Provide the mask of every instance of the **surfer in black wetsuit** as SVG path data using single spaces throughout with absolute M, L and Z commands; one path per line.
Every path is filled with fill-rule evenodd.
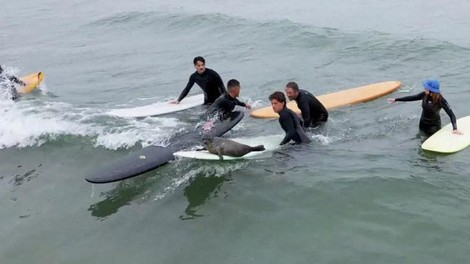
M 280 145 L 284 145 L 292 140 L 297 144 L 302 143 L 307 143 L 312 142 L 305 133 L 302 127 L 299 119 L 295 113 L 291 110 L 286 107 L 286 97 L 281 91 L 277 91 L 269 96 L 273 110 L 280 115 L 279 122 L 282 128 L 286 134 Z
M 244 107 L 248 109 L 252 109 L 250 105 L 240 101 L 236 98 L 239 96 L 241 87 L 239 81 L 235 79 L 230 79 L 227 84 L 227 91 L 216 100 L 210 107 L 206 113 L 206 117 L 212 116 L 218 113 L 220 121 L 228 118 L 235 107 L 237 105 Z
M 321 123 L 327 121 L 328 117 L 328 113 L 326 109 L 318 99 L 309 92 L 304 90 L 300 90 L 296 82 L 290 82 L 286 84 L 285 90 L 287 97 L 291 100 L 296 100 L 297 105 L 301 112 L 303 120 L 303 125 L 305 128 L 312 127 L 317 127 Z
M 221 78 L 219 74 L 215 71 L 211 69 L 205 67 L 205 59 L 199 56 L 194 58 L 193 62 L 196 69 L 196 71 L 191 75 L 187 84 L 176 101 L 171 102 L 177 104 L 185 98 L 195 83 L 199 85 L 203 91 L 205 96 L 204 105 L 209 105 L 213 103 L 218 97 L 225 93 L 225 87 Z
M 424 91 L 420 93 L 415 95 L 398 98 L 388 98 L 389 103 L 393 103 L 397 101 L 401 101 L 405 102 L 422 100 L 422 112 L 419 125 L 419 129 L 423 132 L 428 136 L 430 136 L 436 132 L 441 128 L 441 124 L 440 111 L 442 107 L 450 118 L 453 128 L 453 133 L 458 134 L 463 134 L 457 129 L 456 118 L 449 104 L 440 92 L 440 86 L 439 81 L 435 80 L 427 80 L 423 82 Z
M 14 85 L 15 83 L 23 86 L 26 84 L 25 83 L 16 77 L 12 75 L 9 75 L 5 73 L 3 68 L 2 68 L 0 64 L 0 88 L 3 89 L 7 89 L 12 97 L 8 99 L 16 100 L 19 96 L 19 95 Z

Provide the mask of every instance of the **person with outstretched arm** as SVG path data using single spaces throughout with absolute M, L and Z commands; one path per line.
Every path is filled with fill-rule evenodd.
M 299 109 L 300 109 L 303 120 L 303 125 L 305 128 L 312 127 L 316 127 L 322 123 L 327 122 L 328 117 L 328 113 L 326 109 L 320 101 L 308 91 L 300 89 L 296 82 L 290 82 L 286 84 L 285 89 L 286 94 L 289 100 L 295 100 Z
M 5 73 L 4 70 L 0 64 L 0 88 L 9 90 L 9 94 L 11 94 L 11 98 L 8 98 L 13 100 L 18 99 L 19 95 L 14 85 L 15 83 L 23 86 L 27 85 L 25 83 L 15 76 L 11 75 Z
M 215 71 L 211 69 L 205 67 L 205 58 L 198 56 L 193 59 L 193 63 L 196 70 L 190 77 L 188 82 L 186 86 L 181 93 L 177 100 L 170 102 L 176 104 L 181 102 L 188 94 L 191 89 L 195 83 L 203 90 L 204 94 L 204 105 L 210 105 L 215 102 L 216 99 L 226 92 L 224 84 L 219 74 Z
M 283 145 L 292 141 L 297 144 L 303 143 L 307 143 L 311 142 L 302 127 L 299 119 L 295 113 L 291 110 L 286 107 L 286 98 L 284 93 L 277 91 L 272 94 L 269 97 L 274 112 L 279 113 L 279 122 L 286 135 L 279 145 Z
M 244 107 L 248 109 L 252 109 L 250 105 L 240 101 L 237 98 L 240 93 L 241 86 L 239 81 L 235 79 L 232 79 L 227 82 L 227 91 L 216 100 L 209 108 L 206 113 L 206 116 L 212 116 L 218 113 L 220 121 L 229 117 L 231 113 L 237 105 Z
M 419 124 L 419 128 L 425 135 L 430 136 L 442 128 L 441 127 L 440 109 L 443 108 L 450 118 L 453 128 L 453 133 L 458 134 L 462 134 L 457 128 L 456 118 L 448 102 L 442 95 L 440 91 L 440 85 L 439 81 L 435 80 L 425 80 L 423 83 L 424 91 L 420 93 L 415 95 L 398 98 L 389 98 L 387 99 L 389 103 L 393 103 L 399 101 L 407 102 L 410 101 L 417 101 L 421 100 L 422 111 L 420 120 Z

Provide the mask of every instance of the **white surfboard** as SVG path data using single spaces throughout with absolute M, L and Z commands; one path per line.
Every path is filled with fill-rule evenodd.
M 269 136 L 263 136 L 251 138 L 235 138 L 231 140 L 244 144 L 252 146 L 260 145 L 264 145 L 265 149 L 264 151 L 254 151 L 247 154 L 241 157 L 223 156 L 223 160 L 249 159 L 253 159 L 258 157 L 262 157 L 266 154 L 275 150 L 280 147 L 279 143 L 283 140 L 284 135 L 273 135 Z M 198 151 L 192 150 L 194 151 L 179 151 L 172 154 L 177 157 L 194 159 L 203 160 L 220 160 L 219 156 L 214 154 L 209 153 L 207 150 Z
M 169 101 L 165 102 L 160 102 L 149 105 L 138 107 L 133 108 L 115 109 L 106 113 L 109 115 L 128 118 L 132 118 L 162 115 L 164 114 L 171 113 L 184 110 L 198 106 L 203 104 L 204 100 L 204 94 L 199 94 L 197 95 L 189 96 L 184 98 L 179 104 L 171 104 Z
M 452 134 L 453 127 L 451 123 L 442 128 L 426 140 L 422 145 L 422 149 L 435 152 L 442 153 L 454 153 L 460 151 L 464 149 L 470 145 L 470 116 L 466 116 L 457 120 L 457 127 L 460 132 L 463 132 L 463 135 Z

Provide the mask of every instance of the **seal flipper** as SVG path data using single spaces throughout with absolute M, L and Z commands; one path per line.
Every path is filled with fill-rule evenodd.
M 251 151 L 263 151 L 265 150 L 264 145 L 260 145 L 252 147 L 251 146 Z
M 224 152 L 221 150 L 223 150 L 221 146 L 220 149 L 217 150 L 217 154 L 220 160 L 223 161 L 224 159 L 223 160 L 223 155 L 220 153 Z

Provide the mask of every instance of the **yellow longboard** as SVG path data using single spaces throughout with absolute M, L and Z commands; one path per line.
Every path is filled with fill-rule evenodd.
M 397 81 L 388 81 L 349 89 L 318 96 L 315 97 L 324 105 L 326 109 L 330 109 L 339 107 L 346 106 L 369 101 L 393 92 L 401 86 L 401 82 Z M 271 106 L 260 108 L 252 111 L 250 115 L 256 118 L 277 118 L 280 116 L 273 111 Z M 287 103 L 287 107 L 292 110 L 297 114 L 301 113 L 295 101 L 291 101 Z
M 44 78 L 44 74 L 41 72 L 37 72 L 39 73 L 35 73 L 25 76 L 21 77 L 20 80 L 22 80 L 26 85 L 17 88 L 17 91 L 22 94 L 26 94 L 31 92 L 38 87 L 41 82 Z

